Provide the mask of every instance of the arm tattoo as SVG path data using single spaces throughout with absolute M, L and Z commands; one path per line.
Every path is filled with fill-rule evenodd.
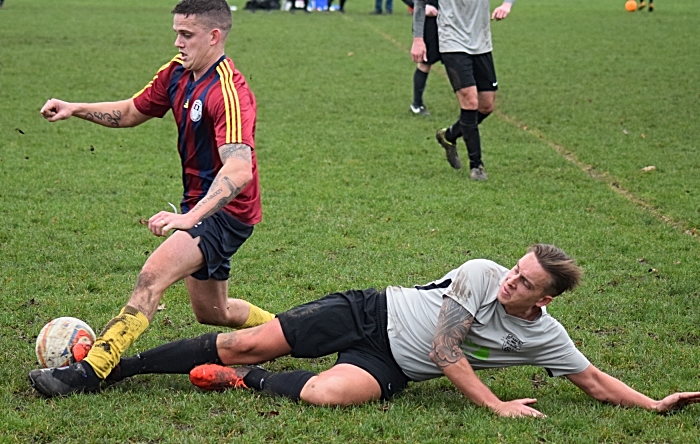
M 85 119 L 89 121 L 99 121 L 107 126 L 118 127 L 120 126 L 120 122 L 122 115 L 121 111 L 117 110 L 113 110 L 112 114 L 108 113 L 96 112 L 89 112 L 85 115 Z
M 464 355 L 460 346 L 465 339 L 470 328 L 473 322 L 473 317 L 466 309 L 450 298 L 444 298 L 440 312 L 432 344 L 431 358 L 441 370 L 448 366 L 458 362 Z
M 233 158 L 240 159 L 248 163 L 252 163 L 251 149 L 248 145 L 244 144 L 227 144 L 220 147 L 219 150 L 221 160 L 225 163 L 229 158 Z
M 208 202 L 218 198 L 215 206 L 202 216 L 202 219 L 209 217 L 217 212 L 227 204 L 237 195 L 242 191 L 245 185 L 238 185 L 228 176 L 220 177 L 218 174 L 209 188 L 210 193 L 196 204 L 192 211 L 195 211 Z M 252 165 L 252 159 L 251 148 L 245 144 L 227 144 L 220 147 L 219 151 L 222 162 L 233 158 L 242 160 Z

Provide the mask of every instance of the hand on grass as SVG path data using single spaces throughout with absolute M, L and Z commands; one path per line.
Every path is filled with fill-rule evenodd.
M 500 416 L 509 417 L 524 417 L 528 416 L 537 417 L 547 417 L 543 414 L 534 408 L 528 406 L 528 404 L 532 404 L 537 402 L 537 399 L 531 398 L 525 398 L 500 403 L 491 409 Z
M 675 410 L 681 409 L 689 404 L 700 403 L 700 392 L 679 392 L 668 396 L 654 404 L 654 410 L 660 413 L 666 413 Z

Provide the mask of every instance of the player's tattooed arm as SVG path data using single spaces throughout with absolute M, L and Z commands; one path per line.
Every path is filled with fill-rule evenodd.
M 209 193 L 193 208 L 192 212 L 196 214 L 198 210 L 209 207 L 211 201 L 215 202 L 215 205 L 207 210 L 200 220 L 204 219 L 216 213 L 240 193 L 250 180 L 252 161 L 252 155 L 251 148 L 245 144 L 227 144 L 220 147 L 219 151 L 221 159 L 225 167 L 221 169 L 209 188 Z M 225 168 L 227 164 L 239 165 L 237 168 L 229 169 Z M 249 174 L 237 174 L 238 170 L 244 170 Z
M 464 355 L 460 347 L 466 337 L 473 322 L 473 316 L 465 308 L 449 297 L 445 297 L 439 314 L 436 329 L 431 348 L 430 359 L 442 370 L 447 367 L 458 362 Z
M 87 112 L 83 119 L 94 122 L 99 123 L 105 126 L 109 126 L 117 128 L 120 127 L 120 123 L 122 118 L 122 112 L 119 110 L 112 110 L 112 112 L 98 112 L 100 111 Z
M 224 164 L 230 159 L 239 159 L 243 161 L 249 165 L 252 165 L 252 151 L 251 147 L 245 144 L 225 144 L 219 148 L 219 152 L 221 160 Z

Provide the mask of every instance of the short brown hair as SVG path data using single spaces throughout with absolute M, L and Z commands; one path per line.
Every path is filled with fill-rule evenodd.
M 553 245 L 543 244 L 534 244 L 529 247 L 528 253 L 533 252 L 540 265 L 549 274 L 551 281 L 548 290 L 549 296 L 555 297 L 566 291 L 572 290 L 580 283 L 583 271 L 564 251 Z
M 181 0 L 172 11 L 173 14 L 182 14 L 186 16 L 195 15 L 202 18 L 204 25 L 211 29 L 217 28 L 223 32 L 225 37 L 230 30 L 232 25 L 231 10 L 226 0 Z

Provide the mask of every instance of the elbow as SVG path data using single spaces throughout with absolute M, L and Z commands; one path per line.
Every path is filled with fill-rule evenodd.
M 245 188 L 253 179 L 253 175 L 252 170 L 246 170 L 242 177 L 243 182 L 242 184 L 242 188 Z
M 433 349 L 432 349 L 429 354 L 429 359 L 434 363 L 437 365 L 438 361 L 437 356 L 438 358 L 437 352 Z

